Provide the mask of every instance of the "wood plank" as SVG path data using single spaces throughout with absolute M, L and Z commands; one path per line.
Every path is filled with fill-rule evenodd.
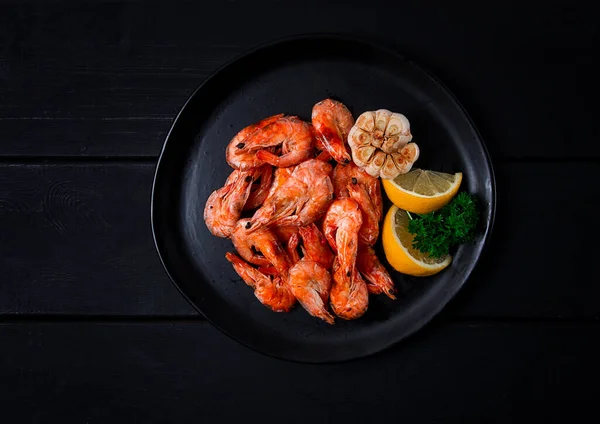
M 3 272 L 0 278 L 0 314 L 168 315 L 191 316 L 196 315 L 172 285 L 164 272 L 155 252 L 150 229 L 149 204 L 154 165 L 150 163 L 76 164 L 0 165 L 0 255 L 3 259 Z M 590 262 L 599 252 L 593 241 L 598 238 L 598 230 L 590 224 L 596 221 L 595 205 L 600 189 L 593 182 L 600 171 L 600 163 L 568 164 L 520 163 L 497 166 L 498 204 L 496 229 L 486 253 L 471 279 L 444 313 L 450 319 L 501 318 L 570 319 L 600 319 L 600 288 Z M 589 234 L 588 238 L 581 240 L 581 234 Z M 584 259 L 586 266 L 578 265 Z
M 153 157 L 159 151 L 172 124 L 173 119 L 166 117 L 148 117 L 114 118 L 109 117 L 98 119 L 60 118 L 28 118 L 0 119 L 0 132 L 4 137 L 0 144 L 4 146 L 10 146 L 2 153 L 6 155 L 23 156 L 68 156 L 91 157 L 114 156 L 147 156 L 151 151 Z
M 114 155 L 157 156 L 165 129 L 152 120 L 173 118 L 193 90 L 216 68 L 245 50 L 272 39 L 301 33 L 334 32 L 354 34 L 389 45 L 433 71 L 457 96 L 475 120 L 495 157 L 539 157 L 562 158 L 600 157 L 600 147 L 589 124 L 595 119 L 600 85 L 596 76 L 600 70 L 594 55 L 599 46 L 597 15 L 599 5 L 573 8 L 559 1 L 548 1 L 540 9 L 535 3 L 463 2 L 461 7 L 441 1 L 402 2 L 397 11 L 378 2 L 344 2 L 344 6 L 309 0 L 289 14 L 287 2 L 261 0 L 263 5 L 235 2 L 213 2 L 209 7 L 199 2 L 150 4 L 131 2 L 56 3 L 17 2 L 8 6 L 0 16 L 0 155 Z M 402 16 L 402 25 L 374 25 L 365 23 L 380 22 L 382 10 L 392 16 Z M 61 129 L 48 118 L 76 120 L 74 134 L 68 124 Z M 120 131 L 129 135 L 117 135 L 114 140 L 104 135 Z M 132 129 L 131 117 L 140 120 L 137 128 Z
M 150 225 L 150 197 L 153 168 L 151 164 L 108 165 L 89 163 L 77 165 L 5 165 L 0 168 L 0 255 L 3 259 L 3 275 L 0 279 L 0 311 L 5 314 L 101 314 L 134 315 L 192 314 L 192 310 L 167 279 L 154 248 Z
M 433 324 L 409 340 L 368 358 L 339 364 L 309 365 L 276 360 L 250 350 L 230 340 L 206 323 L 174 323 L 120 324 L 64 323 L 60 324 L 18 323 L 1 325 L 0 375 L 5 383 L 0 388 L 3 417 L 10 422 L 47 422 L 58 416 L 66 423 L 185 422 L 192 416 L 198 422 L 244 422 L 256 418 L 263 422 L 367 422 L 371 420 L 418 423 L 455 423 L 475 422 L 548 423 L 579 422 L 579 413 L 597 416 L 595 383 L 600 376 L 598 334 L 598 326 L 564 326 L 512 325 L 502 326 Z

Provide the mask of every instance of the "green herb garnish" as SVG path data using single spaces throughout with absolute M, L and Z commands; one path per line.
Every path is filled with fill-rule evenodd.
M 413 242 L 413 248 L 437 258 L 447 255 L 453 246 L 472 241 L 475 233 L 475 229 L 479 219 L 479 213 L 475 197 L 469 193 L 461 192 L 449 204 L 437 211 L 418 215 L 414 218 L 409 214 L 410 219 L 407 231 L 415 235 Z

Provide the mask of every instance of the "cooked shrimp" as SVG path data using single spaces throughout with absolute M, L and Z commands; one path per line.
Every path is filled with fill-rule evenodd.
M 263 204 L 268 195 L 273 182 L 274 177 L 273 166 L 266 164 L 258 168 L 256 168 L 258 175 L 253 182 L 250 194 L 243 210 L 249 210 L 257 208 Z
M 281 155 L 279 156 L 267 150 L 259 150 L 257 153 L 257 158 L 265 162 L 278 167 L 287 167 L 296 165 L 308 159 L 312 154 L 313 133 L 307 123 L 302 121 L 296 117 L 283 118 L 265 128 L 261 135 L 267 140 L 274 144 L 276 143 L 281 144 Z M 259 143 L 265 143 L 259 139 Z
M 362 213 L 363 222 L 359 231 L 359 238 L 361 242 L 369 246 L 373 246 L 377 241 L 379 234 L 379 220 L 380 216 L 365 188 L 357 184 L 348 184 L 348 190 L 350 197 L 358 203 Z
M 296 264 L 301 259 L 298 252 L 299 240 L 299 234 L 300 233 L 296 232 L 289 238 L 286 244 L 286 250 L 290 259 L 292 264 Z
M 336 198 L 344 198 L 349 196 L 347 188 L 349 184 L 357 184 L 365 188 L 379 216 L 379 221 L 383 215 L 383 204 L 381 186 L 379 178 L 373 177 L 353 163 L 346 165 L 337 164 L 333 172 L 332 181 Z
M 273 196 L 276 191 L 283 185 L 292 174 L 295 168 L 296 167 L 288 167 L 284 168 L 275 168 L 273 179 L 272 183 L 267 196 L 263 203 Z
M 307 259 L 318 263 L 325 268 L 330 270 L 333 262 L 334 256 L 329 246 L 327 241 L 315 223 L 302 227 L 272 227 L 273 229 L 284 228 L 285 230 L 280 239 L 284 245 L 292 263 L 293 264 L 297 263 L 301 258 L 298 248 L 300 248 L 303 257 Z M 299 242 L 302 238 L 302 243 Z
M 333 188 L 330 178 L 332 166 L 325 162 L 313 158 L 296 166 L 289 177 L 265 202 L 255 213 L 250 222 L 252 231 L 267 225 L 304 226 L 314 222 L 324 214 L 333 197 Z
M 234 170 L 230 175 L 222 188 L 213 191 L 207 200 L 204 210 L 204 217 L 205 223 L 210 232 L 215 236 L 225 238 L 229 237 L 234 226 L 240 217 L 244 207 L 250 194 L 254 171 L 242 171 Z
M 345 319 L 353 319 L 362 315 L 366 310 L 368 303 L 368 292 L 365 283 L 356 269 L 356 263 L 358 244 L 358 232 L 362 224 L 362 214 L 358 205 L 355 201 L 349 198 L 335 200 L 331 205 L 326 214 L 323 222 L 324 234 L 332 249 L 338 254 L 334 261 L 333 284 L 331 295 L 332 308 L 337 315 Z
M 258 167 L 264 164 L 264 162 L 256 157 L 256 150 L 244 149 L 246 140 L 262 130 L 266 126 L 282 118 L 285 114 L 278 114 L 266 118 L 256 123 L 250 125 L 244 128 L 237 133 L 230 142 L 226 151 L 226 160 L 229 165 L 236 169 L 240 169 L 245 170 Z
M 299 227 L 295 226 L 272 226 L 268 228 L 276 235 L 278 240 L 282 243 L 287 243 L 294 234 L 298 233 Z
M 275 235 L 279 241 L 285 248 L 287 252 L 292 264 L 295 264 L 300 258 L 297 249 L 299 243 L 299 239 L 298 232 L 299 227 L 295 226 L 272 226 L 268 227 Z
M 323 150 L 316 156 L 316 159 L 319 160 L 326 162 L 329 162 L 332 158 L 330 154 L 327 151 Z
M 300 237 L 298 231 L 299 227 L 279 227 L 275 226 L 269 228 L 275 235 L 285 249 L 292 265 L 296 264 L 301 259 L 298 250 Z M 259 271 L 269 275 L 278 276 L 279 272 L 272 265 L 266 266 L 263 265 L 259 267 Z
M 330 206 L 325 216 L 323 223 L 323 231 L 326 238 L 333 251 L 336 252 L 340 260 L 340 265 L 347 271 L 355 265 L 357 248 L 358 248 L 358 232 L 362 223 L 362 214 L 358 204 L 353 200 L 349 198 L 335 200 Z
M 302 239 L 302 250 L 304 257 L 320 264 L 326 269 L 330 270 L 332 267 L 334 256 L 325 237 L 314 222 L 313 224 L 299 228 L 299 234 Z
M 379 235 L 379 225 L 382 215 L 382 200 L 381 189 L 379 179 L 371 176 L 359 168 L 353 163 L 346 165 L 337 165 L 333 171 L 332 181 L 336 198 L 342 198 L 351 197 L 358 203 L 361 209 L 363 217 L 363 224 L 359 232 L 359 235 L 362 242 L 368 245 L 374 245 Z
M 331 286 L 331 278 L 329 272 L 322 266 L 318 263 L 305 258 L 303 258 L 292 267 L 289 272 L 289 281 L 291 292 L 309 314 L 325 321 L 330 324 L 334 324 L 334 317 L 327 310 L 327 304 L 329 297 L 329 293 Z
M 226 151 L 226 158 L 229 165 L 235 168 L 244 170 L 256 167 L 266 163 L 279 167 L 288 167 L 298 164 L 307 159 L 312 153 L 312 132 L 306 123 L 294 116 L 288 116 L 276 115 L 276 117 L 270 117 L 258 123 L 256 128 L 246 131 L 243 135 L 237 134 L 229 144 Z M 274 153 L 274 149 L 281 147 L 282 156 L 278 156 Z
M 250 219 L 240 219 L 236 224 L 231 234 L 231 239 L 234 246 L 241 257 L 247 261 L 256 265 L 265 266 L 271 265 L 275 268 L 282 278 L 287 279 L 287 272 L 291 265 L 290 259 L 277 238 L 274 233 L 267 228 L 263 228 L 252 232 L 248 231 Z
M 288 237 L 281 237 L 274 231 L 277 237 L 281 244 L 285 249 L 292 265 L 296 264 L 301 258 L 298 250 L 299 244 L 299 240 L 298 227 L 283 227 L 286 228 L 293 228 L 295 231 Z M 276 268 L 271 265 L 269 266 L 264 266 L 259 267 L 260 271 L 266 274 L 277 276 L 280 275 Z M 275 229 L 279 227 L 274 227 L 271 229 Z
M 277 277 L 279 276 L 279 274 L 275 268 L 273 266 L 269 265 L 270 266 L 260 266 L 258 267 L 258 271 L 266 275 Z
M 317 134 L 321 145 L 338 163 L 346 164 L 351 162 L 351 158 L 347 144 L 347 140 L 348 134 L 354 124 L 354 119 L 350 111 L 340 102 L 330 99 L 326 99 L 314 104 L 312 111 L 312 123 Z
M 321 136 L 317 133 L 312 124 L 309 125 L 311 129 L 313 138 L 313 148 L 316 153 L 316 159 L 328 162 L 332 159 L 331 155 L 327 151 Z
M 288 286 L 280 277 L 271 277 L 262 273 L 233 253 L 227 251 L 226 258 L 233 266 L 235 270 L 248 286 L 253 287 L 256 298 L 264 305 L 276 312 L 289 312 L 295 304 L 296 300 Z
M 333 312 L 341 318 L 348 320 L 356 319 L 362 316 L 368 310 L 369 296 L 367 286 L 360 274 L 354 266 L 350 272 L 345 271 L 336 257 L 333 267 L 333 282 L 330 293 L 330 302 Z
M 358 250 L 356 265 L 358 270 L 366 280 L 368 291 L 373 294 L 378 294 L 383 293 L 391 299 L 395 299 L 396 288 L 388 272 L 378 259 L 376 253 L 371 247 L 364 245 L 360 245 Z

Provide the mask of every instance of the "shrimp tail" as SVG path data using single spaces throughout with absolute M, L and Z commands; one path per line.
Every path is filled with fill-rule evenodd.
M 331 287 L 331 277 L 328 271 L 318 263 L 304 257 L 289 270 L 289 282 L 291 290 L 294 295 L 303 307 L 311 316 L 319 318 L 330 324 L 334 324 L 334 318 L 332 314 L 327 311 L 327 304 Z
M 310 291 L 310 295 L 308 295 L 298 301 L 308 313 L 313 316 L 317 318 L 321 319 L 329 324 L 333 325 L 335 321 L 334 317 L 328 310 L 327 312 L 326 306 L 321 297 L 316 291 Z
M 290 236 L 290 237 L 286 244 L 286 249 L 289 257 L 293 264 L 297 263 L 300 259 L 300 257 L 297 249 L 299 244 L 299 233 L 295 233 Z
M 228 261 L 232 264 L 235 270 L 247 285 L 253 288 L 256 288 L 258 283 L 264 276 L 261 272 L 251 266 L 241 258 L 235 254 L 230 252 L 226 252 L 225 256 Z
M 288 286 L 280 277 L 271 278 L 258 270 L 233 253 L 227 252 L 225 256 L 228 261 L 233 265 L 234 269 L 246 284 L 254 289 L 254 295 L 261 303 L 270 309 L 275 312 L 289 312 L 295 304 L 296 300 Z
M 358 270 L 362 275 L 366 281 L 369 293 L 374 294 L 384 294 L 391 299 L 395 300 L 396 289 L 392 279 L 385 267 L 381 264 L 375 252 L 371 247 L 363 245 L 358 250 L 356 266 Z

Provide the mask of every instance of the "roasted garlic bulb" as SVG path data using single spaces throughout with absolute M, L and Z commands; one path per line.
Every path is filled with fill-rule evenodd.
M 365 112 L 358 117 L 348 136 L 348 143 L 351 148 L 353 161 L 358 166 L 374 177 L 380 176 L 385 179 L 392 179 L 401 174 L 407 173 L 419 156 L 419 149 L 416 143 L 411 143 L 412 137 L 409 120 L 402 114 L 394 113 L 385 109 Z

